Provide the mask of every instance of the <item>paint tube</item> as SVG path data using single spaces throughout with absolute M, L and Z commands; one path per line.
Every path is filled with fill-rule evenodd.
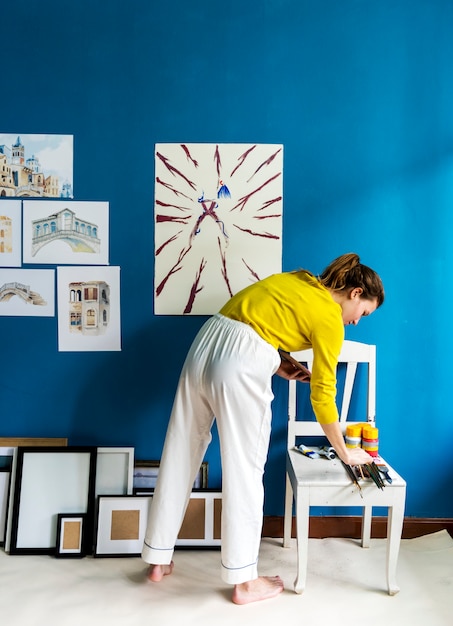
M 300 444 L 300 445 L 295 446 L 295 449 L 302 453 L 304 455 L 310 458 L 316 459 L 321 457 L 320 456 L 318 452 L 317 452 L 313 449 L 303 445 L 304 444 Z
M 333 447 L 329 446 L 324 446 L 320 448 L 319 453 L 322 456 L 330 460 L 336 458 L 336 453 Z
M 336 454 L 333 447 L 328 446 L 314 447 L 310 448 L 302 444 L 295 446 L 295 449 L 310 458 L 317 459 L 322 457 L 331 460 L 335 458 Z

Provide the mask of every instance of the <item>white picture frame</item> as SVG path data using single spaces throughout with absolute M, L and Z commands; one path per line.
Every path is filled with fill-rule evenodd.
M 6 468 L 0 468 L 0 546 L 4 545 L 6 533 L 6 525 L 8 505 L 9 490 L 10 484 L 11 472 Z
M 95 497 L 101 495 L 129 495 L 133 493 L 134 453 L 135 451 L 134 447 L 97 447 L 97 454 L 95 492 Z
M 14 453 L 14 446 L 0 446 L 0 468 L 4 468 L 11 469 Z
M 99 496 L 95 537 L 94 557 L 107 557 L 140 556 L 143 548 L 149 511 L 152 500 L 152 494 L 147 495 Z M 203 489 L 192 491 L 186 514 L 174 547 L 219 547 L 221 543 L 221 511 L 222 495 L 220 490 L 209 491 Z
M 18 447 L 2 447 L 1 449 L 5 452 L 5 456 L 12 456 L 11 467 L 10 484 L 7 507 L 5 535 L 4 548 L 6 553 L 10 553 L 12 524 L 13 514 L 13 506 L 15 490 L 15 481 L 17 465 Z
M 222 495 L 220 490 L 216 490 L 210 491 L 201 489 L 192 491 L 182 526 L 176 541 L 176 547 L 181 546 L 209 546 L 213 547 L 221 545 L 221 513 Z

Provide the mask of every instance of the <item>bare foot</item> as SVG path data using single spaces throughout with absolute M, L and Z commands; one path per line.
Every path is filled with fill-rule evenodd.
M 232 598 L 233 602 L 237 604 L 245 604 L 275 597 L 284 590 L 283 582 L 279 576 L 267 577 L 262 576 L 247 582 L 235 585 Z
M 163 577 L 172 573 L 174 564 L 172 560 L 170 564 L 160 565 L 150 565 L 147 573 L 147 577 L 149 581 L 156 582 L 160 582 L 163 578 Z

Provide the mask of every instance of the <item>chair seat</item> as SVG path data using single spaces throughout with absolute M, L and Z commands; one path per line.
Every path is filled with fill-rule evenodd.
M 322 506 L 326 504 L 326 491 L 329 505 L 334 506 L 387 506 L 392 505 L 395 495 L 393 490 L 406 487 L 406 482 L 381 456 L 377 462 L 385 464 L 388 468 L 392 483 L 390 484 L 384 481 L 385 486 L 381 491 L 371 479 L 359 480 L 363 498 L 357 486 L 353 484 L 342 463 L 338 458 L 331 460 L 323 458 L 316 459 L 310 458 L 293 449 L 287 451 L 287 471 L 290 477 L 293 489 L 302 488 L 310 489 L 309 506 Z M 355 499 L 356 503 L 352 502 L 351 498 Z

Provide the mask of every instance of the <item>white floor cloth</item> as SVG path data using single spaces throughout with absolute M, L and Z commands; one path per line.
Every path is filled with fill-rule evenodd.
M 220 581 L 219 550 L 177 550 L 175 554 L 175 571 L 160 583 L 150 583 L 145 579 L 146 565 L 138 558 L 107 558 L 59 559 L 49 556 L 8 555 L 0 548 L 0 616 L 2 625 L 53 626 L 91 626 L 95 624 L 110 626 L 144 626 L 148 624 L 183 624 L 187 626 L 238 626 L 254 624 L 298 624 L 309 626 L 343 625 L 392 626 L 407 624 L 414 626 L 451 626 L 453 622 L 453 540 L 445 530 L 422 537 L 401 542 L 397 581 L 402 591 L 394 597 L 386 593 L 385 556 L 386 543 L 384 539 L 372 539 L 370 549 L 362 549 L 357 540 L 332 538 L 309 540 L 309 562 L 305 592 L 300 596 L 293 592 L 296 559 L 294 548 L 283 549 L 281 539 L 262 539 L 259 568 L 262 575 L 282 575 L 286 590 L 276 598 L 243 606 L 234 605 L 231 601 L 231 588 Z

